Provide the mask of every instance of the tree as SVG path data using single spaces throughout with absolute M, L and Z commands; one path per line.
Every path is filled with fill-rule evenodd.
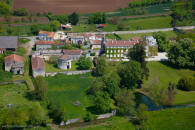
M 104 78 L 103 76 L 103 80 L 105 84 L 105 91 L 109 94 L 112 99 L 116 99 L 118 96 L 120 92 L 120 89 L 118 85 L 117 81 L 109 76 L 105 76 Z
M 95 119 L 96 117 L 96 116 L 92 114 L 89 112 L 88 112 L 84 118 L 83 118 L 85 122 L 89 122 Z
M 154 37 L 157 41 L 158 45 L 158 49 L 160 52 L 164 52 L 168 51 L 170 42 L 169 43 L 169 39 L 166 37 L 165 33 L 161 32 L 156 32 L 154 33 L 153 34 Z
M 121 79 L 120 83 L 122 87 L 125 87 L 129 89 L 133 89 L 137 87 L 137 81 L 141 80 L 142 69 L 140 63 L 132 60 L 132 61 L 127 62 L 129 63 L 125 63 L 119 66 L 118 71 L 118 73 Z
M 105 74 L 106 68 L 107 64 L 106 66 L 106 61 L 104 57 L 99 57 L 97 63 L 95 71 L 95 74 L 98 76 L 103 76 Z
M 105 13 L 96 13 L 93 15 L 89 16 L 88 21 L 89 24 L 105 24 L 107 20 L 107 17 Z
M 174 83 L 170 82 L 168 88 L 167 97 L 167 101 L 164 103 L 168 106 L 172 106 L 173 102 L 175 98 L 176 92 L 177 94 L 176 89 L 176 84 Z M 194 83 L 194 85 L 195 85 L 195 84 Z
M 53 31 L 57 31 L 60 27 L 60 22 L 56 20 L 55 20 L 50 23 L 50 27 Z
M 73 25 L 76 25 L 79 21 L 79 15 L 75 12 L 72 13 L 72 14 L 68 16 L 68 18 L 69 22 Z
M 27 16 L 28 14 L 28 12 L 26 8 L 19 8 L 15 10 L 14 9 L 13 15 L 16 16 Z
M 106 87 L 104 81 L 103 83 L 102 78 L 95 78 L 97 79 L 93 81 L 93 83 L 87 91 L 87 94 L 94 96 L 98 93 L 104 91 L 105 87 Z
M 38 35 L 38 34 L 40 30 L 40 26 L 37 24 L 33 24 L 31 27 L 31 33 L 34 35 Z
M 41 76 L 39 76 L 35 78 L 35 91 L 34 89 L 35 98 L 41 100 L 45 101 L 47 98 L 47 89 L 48 91 L 47 87 L 47 83 L 43 77 Z
M 5 16 L 10 15 L 10 9 L 9 5 L 5 4 L 7 3 L 1 2 L 0 3 L 0 15 L 4 15 Z
M 80 57 L 78 63 L 77 63 L 79 67 L 80 70 L 86 70 L 91 69 L 93 63 L 92 62 L 90 58 Z
M 117 25 L 117 29 L 120 31 L 125 30 L 127 28 L 125 24 L 122 22 L 121 22 Z
M 96 94 L 94 100 L 94 105 L 96 112 L 100 114 L 101 113 L 105 113 L 110 112 L 113 104 L 113 102 L 109 96 L 109 94 L 101 92 L 100 92 Z
M 122 89 L 120 94 L 117 99 L 117 105 L 118 109 L 117 109 L 119 114 L 122 115 L 128 115 L 132 113 L 133 113 L 135 105 L 134 98 L 135 98 L 133 92 L 125 88 L 123 89 Z
M 176 44 L 172 46 L 168 52 L 168 56 L 171 63 L 179 67 L 194 67 L 195 65 L 195 43 L 193 43 L 191 39 L 190 39 L 184 38 L 186 39 L 179 40 Z
M 192 9 L 192 2 L 190 1 L 185 1 L 179 2 L 177 1 L 173 4 L 172 9 L 172 15 L 171 13 L 172 20 L 171 22 L 173 27 L 177 26 L 181 26 L 191 24 L 192 22 L 193 17 L 192 12 L 193 12 Z

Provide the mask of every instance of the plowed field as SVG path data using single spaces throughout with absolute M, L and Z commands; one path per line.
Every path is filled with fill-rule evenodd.
M 80 13 L 88 13 L 99 12 L 116 10 L 116 9 L 128 6 L 128 4 L 130 0 L 13 0 L 13 9 L 20 8 L 27 8 L 29 11 L 34 13 L 39 12 L 51 12 L 54 14 L 69 14 L 75 11 L 75 12 Z

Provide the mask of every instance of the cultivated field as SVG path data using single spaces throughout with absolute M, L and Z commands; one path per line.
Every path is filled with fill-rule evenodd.
M 40 12 L 51 12 L 55 14 L 67 14 L 71 13 L 75 11 L 79 13 L 89 13 L 98 12 L 109 11 L 128 6 L 128 4 L 130 0 L 13 0 L 13 9 L 20 8 L 26 8 L 31 12 L 35 12 L 33 13 Z

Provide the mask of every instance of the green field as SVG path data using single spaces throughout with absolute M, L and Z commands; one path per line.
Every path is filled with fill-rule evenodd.
M 134 130 L 135 128 L 133 124 L 129 121 L 130 120 L 124 117 L 113 117 L 111 118 L 106 120 L 100 124 L 98 125 L 99 124 L 93 125 L 91 125 L 87 128 L 81 128 L 77 130 Z
M 71 69 L 67 70 L 63 70 L 58 68 L 57 65 L 53 64 L 49 64 L 48 62 L 45 62 L 45 66 L 46 72 L 53 72 L 66 71 L 74 71 L 78 70 L 77 67 L 78 69 L 77 61 L 72 61 L 71 64 L 71 66 L 72 64 Z
M 145 126 L 147 130 L 194 130 L 195 128 L 195 111 L 195 107 L 191 107 L 193 108 L 186 108 L 170 109 L 166 109 L 158 111 L 153 111 L 147 112 L 148 118 L 149 119 L 145 122 Z
M 85 75 L 76 75 L 68 76 L 61 74 L 60 74 L 53 77 L 47 77 L 46 80 L 48 83 L 48 96 L 49 100 L 53 102 L 55 105 L 59 105 L 63 107 L 67 116 L 68 119 L 72 118 L 76 118 L 84 116 L 86 113 L 86 107 L 89 106 L 90 103 L 85 92 L 88 87 L 92 84 L 93 78 L 87 74 Z M 81 102 L 80 106 L 76 106 L 73 104 L 77 101 Z
M 25 97 L 28 91 L 28 89 L 26 85 L 24 84 L 17 85 L 13 84 L 9 84 L 7 85 L 0 85 L 0 105 L 7 106 L 7 104 L 12 104 L 16 106 L 29 106 L 35 104 L 40 105 L 39 102 L 35 101 L 31 101 L 29 100 Z
M 145 36 L 150 36 L 154 33 L 139 33 L 137 34 L 120 34 L 117 36 L 121 37 L 122 40 L 128 40 L 132 38 L 133 37 L 138 37 L 143 38 Z M 174 37 L 175 38 L 177 36 L 175 32 L 173 31 L 166 31 L 168 32 L 163 32 L 166 36 L 166 37 L 170 38 Z M 112 34 L 108 34 L 105 36 L 109 39 L 115 39 L 114 35 Z
M 148 64 L 147 65 L 150 71 L 150 73 L 149 80 L 145 81 L 143 85 L 143 90 L 145 89 L 149 90 L 150 87 L 154 85 L 158 86 L 159 87 L 168 87 L 169 82 L 172 82 L 177 83 L 180 78 L 184 76 L 193 76 L 194 73 L 195 75 L 195 71 L 194 71 L 187 69 L 178 69 L 174 68 L 166 62 L 148 62 Z M 195 92 L 191 92 L 179 91 L 178 92 L 176 95 L 176 96 L 174 104 L 177 105 L 184 104 L 195 103 Z

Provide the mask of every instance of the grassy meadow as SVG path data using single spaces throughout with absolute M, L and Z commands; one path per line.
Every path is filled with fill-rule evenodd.
M 144 82 L 142 90 L 146 90 L 145 89 L 149 90 L 151 86 L 156 85 L 154 86 L 163 87 L 168 87 L 169 82 L 172 82 L 177 83 L 180 78 L 186 76 L 193 76 L 195 73 L 195 71 L 194 71 L 187 69 L 178 69 L 173 67 L 167 62 L 148 62 L 148 64 L 147 65 L 150 71 L 150 75 L 148 80 Z M 176 97 L 174 103 L 176 105 L 187 104 L 191 103 L 195 103 L 195 92 L 191 91 L 193 92 L 178 91 L 176 95 Z
M 146 112 L 148 116 L 148 120 L 146 121 L 144 125 L 147 130 L 194 130 L 195 128 L 195 117 L 194 119 L 195 113 L 195 107 L 190 107 L 192 108 L 182 108 L 170 109 L 166 109 L 158 111 L 150 111 Z
M 93 79 L 89 74 L 83 75 L 73 75 L 69 76 L 61 74 L 59 74 L 54 77 L 47 77 L 46 80 L 48 83 L 48 99 L 53 103 L 56 105 L 59 105 L 63 107 L 67 116 L 68 119 L 80 117 L 84 116 L 86 113 L 86 106 L 87 108 L 90 104 L 90 102 L 85 92 L 92 83 Z M 73 104 L 77 101 L 81 102 L 80 103 L 80 106 L 76 106 Z

